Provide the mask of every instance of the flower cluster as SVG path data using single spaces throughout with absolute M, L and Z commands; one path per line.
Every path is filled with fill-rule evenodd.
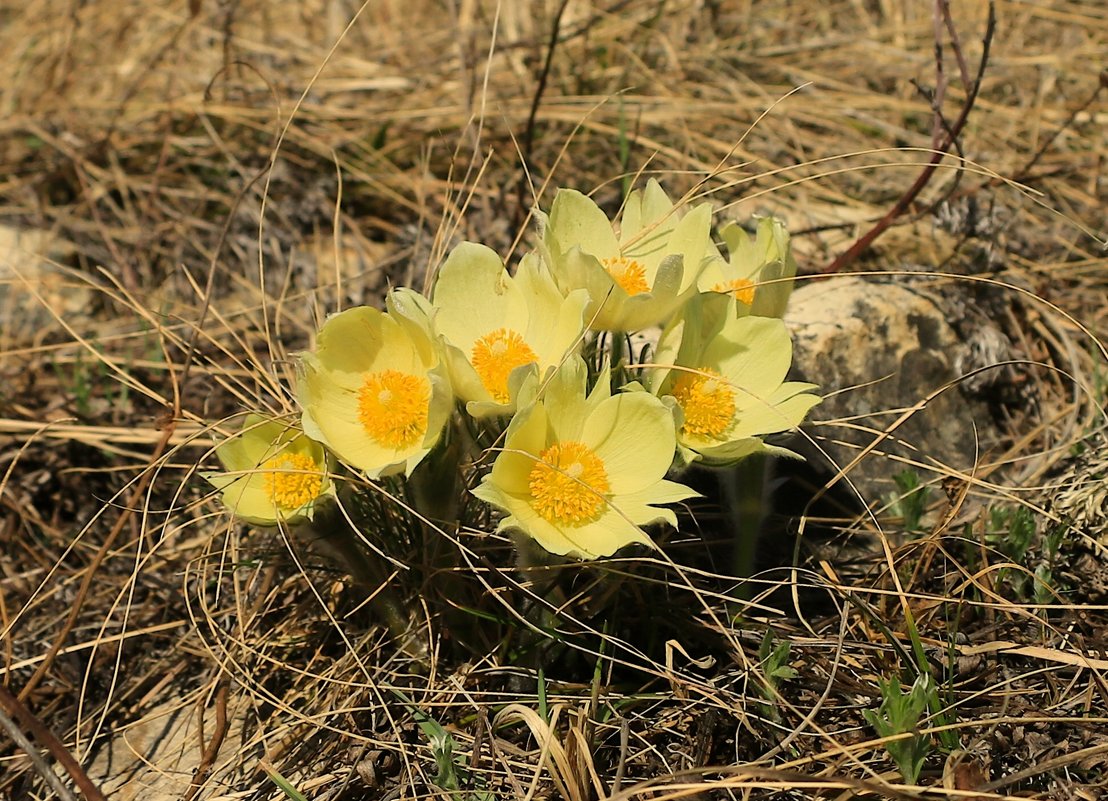
M 706 203 L 686 211 L 674 205 L 656 181 L 629 196 L 615 225 L 588 196 L 563 188 L 540 220 L 540 241 L 511 274 L 498 254 L 481 244 L 461 243 L 438 268 L 429 297 L 402 287 L 388 292 L 384 310 L 358 306 L 330 316 L 319 331 L 313 351 L 301 355 L 296 394 L 301 414 L 295 423 L 248 414 L 241 432 L 216 448 L 225 471 L 207 475 L 235 515 L 259 525 L 293 524 L 310 518 L 334 496 L 338 470 L 375 480 L 447 471 L 467 473 L 473 495 L 503 513 L 499 528 L 529 537 L 550 553 L 580 559 L 598 559 L 632 543 L 652 545 L 644 526 L 678 523 L 671 505 L 696 494 L 668 477 L 691 462 L 726 466 L 758 452 L 789 453 L 764 438 L 796 427 L 818 400 L 810 385 L 786 381 L 792 355 L 790 338 L 781 319 L 796 270 L 783 224 L 770 218 L 759 221 L 754 239 L 734 222 L 721 228 L 726 258 L 712 239 L 712 209 Z M 627 334 L 661 328 L 654 356 L 628 357 Z M 491 450 L 458 460 L 458 449 L 441 447 L 445 441 L 496 442 Z

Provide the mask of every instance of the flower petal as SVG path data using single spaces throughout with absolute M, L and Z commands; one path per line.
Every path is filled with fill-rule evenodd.
M 593 559 L 610 556 L 620 549 L 632 544 L 642 544 L 652 549 L 656 547 L 646 533 L 616 508 L 610 506 L 597 521 L 576 528 L 566 527 L 554 527 L 562 539 L 573 547 L 567 554 L 581 559 Z
M 680 483 L 663 479 L 639 491 L 622 495 L 618 499 L 620 507 L 625 511 L 633 505 L 654 505 L 674 503 L 697 497 L 702 497 L 700 493 Z M 641 520 L 632 515 L 633 520 L 640 525 L 646 525 L 647 521 Z
M 634 543 L 654 547 L 652 541 L 643 531 L 614 509 L 610 508 L 594 522 L 579 526 L 561 526 L 550 523 L 539 515 L 527 504 L 515 501 L 510 503 L 511 518 L 505 520 L 502 526 L 519 528 L 550 553 L 577 559 L 595 559 L 612 555 L 621 548 Z
M 546 410 L 540 403 L 518 412 L 509 425 L 503 449 L 498 455 L 488 479 L 504 492 L 521 497 L 530 497 L 529 477 L 537 462 L 541 453 L 549 443 L 549 428 Z
M 278 524 L 278 511 L 272 501 L 260 485 L 260 478 L 253 481 L 245 480 L 228 488 L 224 495 L 224 503 L 234 516 L 254 525 L 265 526 L 273 526 Z
M 736 392 L 736 403 L 742 402 L 744 396 L 764 401 L 774 392 L 784 379 L 791 364 L 792 344 L 784 322 L 775 318 L 744 317 L 733 322 L 706 344 L 702 358 L 703 364 L 715 367 L 732 385 Z
M 351 308 L 329 317 L 318 334 L 315 353 L 319 365 L 331 374 L 334 382 L 350 388 L 360 387 L 364 373 L 384 369 L 394 369 L 411 373 L 426 370 L 423 359 L 405 330 L 394 320 L 379 310 L 364 306 Z
M 619 255 L 619 244 L 607 215 L 589 198 L 576 190 L 560 189 L 556 194 L 549 213 L 545 233 L 546 237 L 553 240 L 556 245 L 556 256 L 562 255 L 575 246 L 598 258 L 604 258 Z
M 584 361 L 577 355 L 566 360 L 564 364 L 550 375 L 540 395 L 540 401 L 548 413 L 552 441 L 572 441 L 580 439 L 582 430 L 592 407 L 591 399 L 584 396 L 588 371 Z
M 625 249 L 630 248 L 624 255 L 635 253 L 642 255 L 653 252 L 659 252 L 667 234 L 676 226 L 677 220 L 673 204 L 656 179 L 650 178 L 644 190 L 631 191 L 626 201 L 621 219 L 621 246 Z
M 767 452 L 768 448 L 761 439 L 752 437 L 729 440 L 721 443 L 704 441 L 700 443 L 691 443 L 705 464 L 733 464 L 754 454 Z
M 535 253 L 524 255 L 516 274 L 515 280 L 527 304 L 529 314 L 525 339 L 538 357 L 538 363 L 541 370 L 560 364 L 567 353 L 578 346 L 585 326 L 584 314 L 589 301 L 588 291 L 583 288 L 575 289 L 563 296 L 542 260 Z
M 736 423 L 730 435 L 741 436 L 761 435 L 789 430 L 798 426 L 811 409 L 821 401 L 818 395 L 804 393 L 815 387 L 809 384 L 791 383 L 784 385 L 763 401 L 749 397 L 745 398 L 741 404 L 736 403 Z
M 606 469 L 611 493 L 617 496 L 638 491 L 662 479 L 672 463 L 676 443 L 673 414 L 653 395 L 632 392 L 618 394 L 601 402 L 586 420 L 580 440 L 601 459 Z
M 398 330 L 402 331 L 405 342 L 418 356 L 419 363 L 423 366 L 431 366 L 439 360 L 432 334 L 432 309 L 427 299 L 421 294 L 405 287 L 400 287 L 387 292 L 385 302 L 388 313 L 387 320 L 396 324 Z M 392 348 L 397 340 L 392 340 Z
M 470 242 L 463 242 L 456 246 L 440 269 L 435 284 L 431 302 L 436 311 L 434 319 L 435 329 L 468 356 L 476 340 L 499 328 L 507 328 L 522 334 L 526 330 L 528 322 L 527 304 L 522 294 L 508 274 L 500 257 L 488 247 Z

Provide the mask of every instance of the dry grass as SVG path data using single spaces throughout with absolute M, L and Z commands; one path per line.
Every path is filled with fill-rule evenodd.
M 245 407 L 292 413 L 290 354 L 305 347 L 321 318 L 340 307 L 377 302 L 389 282 L 419 286 L 454 241 L 472 237 L 507 253 L 530 241 L 529 209 L 561 184 L 592 190 L 610 207 L 637 173 L 657 174 L 678 194 L 696 187 L 740 217 L 768 209 L 788 220 L 803 272 L 815 274 L 893 205 L 931 156 L 932 113 L 912 81 L 935 83 L 931 5 L 894 0 L 754 3 L 737 0 L 534 0 L 498 9 L 493 1 L 266 2 L 0 2 L 0 224 L 43 233 L 10 251 L 0 292 L 0 675 L 99 782 L 126 798 L 282 798 L 267 770 L 279 772 L 310 799 L 446 797 L 426 728 L 439 721 L 452 741 L 463 798 L 682 798 L 912 796 L 860 711 L 877 706 L 879 678 L 913 670 L 908 635 L 915 624 L 942 685 L 943 715 L 921 724 L 940 742 L 942 724 L 956 732 L 962 755 L 932 754 L 921 781 L 929 794 L 1099 798 L 1108 755 L 1104 601 L 1090 589 L 1104 549 L 1072 533 L 1052 570 L 1067 592 L 1045 605 L 1015 590 L 1018 575 L 1043 557 L 1041 535 L 1019 566 L 985 537 L 993 509 L 1030 508 L 1041 533 L 1052 527 L 1048 488 L 1075 443 L 1102 422 L 1108 360 L 1108 263 L 1104 256 L 1108 108 L 1098 92 L 1108 46 L 1108 16 L 1097 1 L 998 2 L 998 26 L 980 97 L 959 144 L 965 161 L 948 158 L 913 210 L 852 269 L 890 271 L 927 266 L 968 296 L 974 280 L 996 281 L 1020 358 L 1018 396 L 999 404 L 1008 442 L 977 474 L 947 476 L 948 497 L 936 487 L 922 533 L 904 537 L 894 517 L 783 515 L 782 527 L 884 545 L 859 564 L 810 561 L 764 573 L 749 606 L 716 567 L 711 504 L 691 510 L 660 556 L 555 570 L 556 593 L 534 594 L 505 543 L 479 529 L 447 527 L 428 550 L 425 530 L 393 503 L 362 510 L 401 536 L 375 542 L 398 561 L 392 584 L 415 612 L 418 647 L 400 647 L 361 605 L 364 593 L 313 544 L 231 525 L 194 472 L 211 461 L 212 429 Z M 0 740 L 0 798 L 48 798 L 47 784 L 20 750 Z M 986 3 L 958 3 L 955 22 L 970 66 L 980 58 Z M 758 649 L 768 631 L 799 675 L 767 691 Z M 930 207 L 946 197 L 954 212 L 976 205 L 980 225 L 942 226 Z M 965 97 L 948 47 L 946 114 L 952 118 Z M 54 262 L 45 269 L 22 256 L 44 247 Z

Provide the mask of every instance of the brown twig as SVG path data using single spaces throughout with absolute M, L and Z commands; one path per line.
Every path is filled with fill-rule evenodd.
M 140 509 L 147 486 L 155 473 L 155 469 L 167 447 L 175 428 L 175 422 L 171 419 L 163 428 L 162 436 L 157 444 L 146 468 L 138 478 L 128 501 L 122 508 L 119 517 L 87 567 L 66 621 L 40 664 L 19 693 L 18 700 L 22 703 L 28 698 L 49 670 L 67 638 L 75 626 L 82 610 L 96 572 L 114 543 L 136 509 Z
M 188 789 L 184 795 L 182 801 L 192 801 L 201 788 L 204 782 L 210 773 L 228 731 L 227 708 L 229 683 L 225 675 L 221 675 L 218 681 L 218 687 L 215 699 L 216 721 L 216 727 L 211 739 L 204 748 L 200 761 L 195 770 Z M 203 726 L 200 730 L 201 743 L 203 746 Z
M 1072 112 L 1067 118 L 1046 140 L 1036 151 L 1028 162 L 1010 180 L 1022 182 L 1031 177 L 1031 171 L 1050 148 L 1061 133 L 1069 129 L 1079 115 L 1090 107 L 1098 98 L 1103 90 L 1108 89 L 1108 69 L 1103 69 L 1100 74 L 1097 86 L 1086 100 L 1076 108 Z M 993 177 L 988 184 L 993 185 L 1001 183 L 1003 179 Z
M 908 209 L 933 176 L 940 162 L 954 144 L 963 129 L 976 102 L 989 56 L 991 44 L 995 31 L 995 4 L 990 0 L 987 24 L 983 40 L 983 50 L 975 79 L 967 89 L 967 98 L 957 118 L 949 128 L 939 147 L 935 148 L 928 164 L 909 188 L 894 205 L 874 226 L 831 262 L 821 273 L 828 274 L 840 272 L 851 264 Z M 945 5 L 945 0 L 937 0 L 941 5 Z
M 5 724 L 18 722 L 22 729 L 30 732 L 34 739 L 47 750 L 64 769 L 88 801 L 107 801 L 104 796 L 65 746 L 44 723 L 37 718 L 23 703 L 0 684 L 0 706 L 4 713 L 0 720 L 16 742 L 29 756 L 39 772 L 55 792 L 64 799 L 73 797 L 63 787 L 59 787 L 50 779 L 55 778 L 48 766 L 40 764 L 41 758 L 18 728 Z
M 77 801 L 75 797 L 39 752 L 17 723 L 0 707 L 0 727 L 5 730 L 14 742 L 16 746 L 24 752 L 39 775 L 62 801 Z
M 545 59 L 532 101 L 520 148 L 522 174 L 519 181 L 516 217 L 516 228 L 518 229 L 530 210 L 531 204 L 528 194 L 529 183 L 528 176 L 530 172 L 537 115 L 539 110 L 553 64 L 553 59 L 557 48 L 562 19 L 570 0 L 562 0 L 555 13 Z

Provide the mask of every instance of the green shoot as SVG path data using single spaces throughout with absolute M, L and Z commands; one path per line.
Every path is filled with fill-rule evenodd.
M 538 669 L 537 682 L 538 708 L 538 712 L 541 719 L 546 722 L 549 722 L 549 714 L 547 696 L 547 690 L 545 673 L 541 665 Z
M 921 672 L 906 695 L 902 691 L 900 680 L 896 677 L 879 683 L 882 699 L 879 709 L 863 711 L 865 717 L 880 738 L 898 738 L 885 743 L 885 748 L 893 759 L 906 783 L 917 784 L 924 762 L 932 749 L 930 738 L 917 730 L 917 724 L 928 708 L 930 700 L 936 695 L 936 688 L 930 674 Z
M 463 788 L 468 772 L 465 767 L 463 759 L 455 754 L 455 742 L 451 734 L 437 721 L 419 709 L 401 692 L 393 690 L 412 714 L 431 748 L 436 765 L 436 774 L 432 781 L 437 787 L 456 797 L 474 801 L 487 801 L 493 796 L 486 792 L 464 792 Z
M 774 639 L 771 631 L 767 630 L 759 648 L 758 656 L 764 682 L 759 689 L 766 701 L 758 703 L 763 714 L 775 721 L 780 721 L 780 715 L 775 704 L 779 696 L 778 689 L 780 683 L 797 677 L 797 671 L 788 665 L 790 650 L 790 642 L 783 640 L 774 645 Z
M 292 801 L 307 801 L 307 798 L 281 774 L 272 766 L 263 763 L 262 767 L 272 782 Z
M 894 515 L 901 518 L 903 522 L 903 529 L 908 532 L 916 533 L 921 531 L 921 522 L 929 501 L 930 488 L 920 484 L 919 475 L 913 470 L 907 469 L 894 475 L 893 478 L 897 486 L 897 492 L 889 494 L 890 508 Z
M 1028 598 L 1040 605 L 1054 602 L 1057 581 L 1053 573 L 1053 567 L 1058 555 L 1067 530 L 1066 526 L 1054 526 L 1044 533 L 1036 548 L 1036 526 L 1034 514 L 1024 506 L 990 508 L 986 522 L 986 541 L 1012 562 L 1024 569 L 1005 568 L 997 571 L 997 583 L 1006 585 L 1016 598 Z

